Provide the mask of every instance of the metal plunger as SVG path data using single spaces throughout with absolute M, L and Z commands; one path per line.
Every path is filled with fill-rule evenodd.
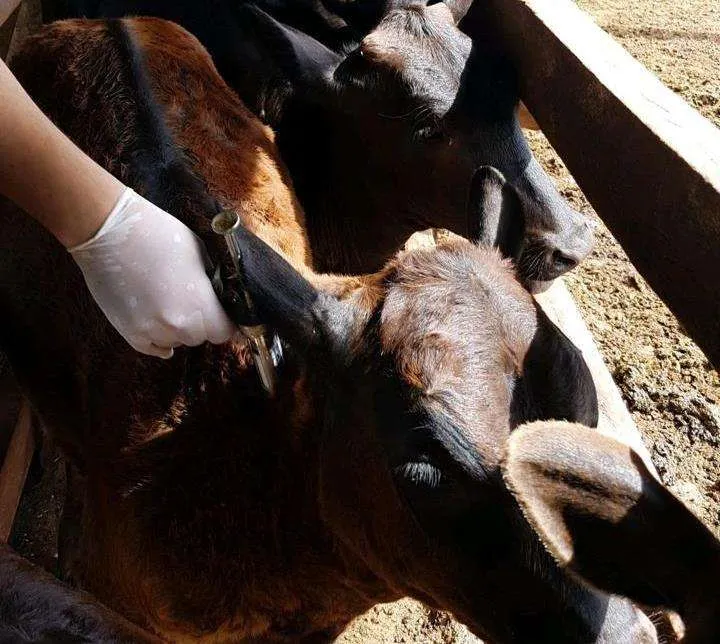
M 259 323 L 251 297 L 245 285 L 242 261 L 242 252 L 239 235 L 241 224 L 239 215 L 233 210 L 224 210 L 213 218 L 211 225 L 214 232 L 224 237 L 229 251 L 235 272 L 222 285 L 221 299 L 233 321 L 239 328 L 248 341 L 258 375 L 263 386 L 270 396 L 274 395 L 276 389 L 277 377 L 276 369 L 282 358 L 282 348 L 277 334 L 273 333 L 269 343 L 267 326 Z

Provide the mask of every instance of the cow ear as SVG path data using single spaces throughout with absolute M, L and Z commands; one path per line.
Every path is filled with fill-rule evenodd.
M 432 7 L 436 7 L 429 10 L 439 15 L 440 11 L 447 11 L 447 20 L 457 25 L 466 15 L 472 4 L 472 0 L 445 0 L 442 2 L 435 2 L 427 3 Z
M 521 378 L 514 403 L 524 405 L 524 409 L 513 409 L 516 418 L 522 422 L 545 419 L 561 420 L 580 423 L 592 427 L 598 426 L 599 414 L 597 392 L 591 373 L 581 352 L 561 330 L 551 321 L 541 308 L 537 307 L 537 327 L 523 362 Z
M 523 208 L 517 192 L 505 179 L 501 172 L 491 166 L 482 166 L 476 170 L 471 180 L 467 208 L 468 236 L 472 241 L 485 245 L 498 247 L 504 257 L 517 258 L 520 254 L 525 231 Z
M 650 473 L 640 457 L 629 447 L 586 427 L 565 423 L 545 422 L 522 426 L 511 435 L 503 465 L 503 475 L 526 518 L 557 562 L 604 591 L 625 596 L 644 604 L 674 608 L 685 618 L 688 627 L 692 618 L 718 616 L 717 578 L 720 573 L 720 543 L 706 527 Z
M 248 48 L 249 59 L 253 60 L 252 69 L 247 72 L 260 82 L 281 84 L 293 91 L 311 89 L 321 93 L 332 86 L 332 74 L 343 58 L 312 37 L 278 21 L 255 5 L 243 5 L 238 11 L 239 22 L 242 30 L 242 36 L 246 41 L 243 46 Z
M 352 313 L 350 305 L 341 302 L 333 296 L 318 290 L 280 255 L 258 237 L 243 227 L 239 226 L 234 229 L 241 254 L 241 269 L 243 273 L 243 281 L 259 321 L 272 327 L 299 349 L 311 349 L 323 346 L 332 350 L 344 346 L 344 338 L 351 323 Z

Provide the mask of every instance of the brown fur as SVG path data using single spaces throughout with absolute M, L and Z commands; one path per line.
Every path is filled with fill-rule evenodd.
M 6 323 L 0 338 L 25 393 L 77 472 L 82 508 L 78 554 L 69 576 L 129 619 L 175 641 L 193 639 L 282 642 L 325 641 L 372 604 L 410 594 L 436 606 L 453 610 L 477 632 L 509 641 L 516 615 L 527 621 L 524 601 L 543 606 L 536 619 L 566 630 L 567 599 L 590 591 L 564 588 L 571 581 L 537 575 L 538 562 L 526 562 L 528 531 L 517 537 L 509 495 L 499 486 L 500 450 L 512 427 L 513 384 L 521 391 L 525 357 L 542 323 L 531 299 L 496 252 L 459 241 L 431 251 L 400 254 L 377 274 L 360 278 L 316 275 L 312 270 L 302 214 L 268 131 L 253 118 L 218 76 L 200 45 L 177 25 L 151 19 L 131 19 L 121 26 L 140 46 L 155 100 L 174 141 L 182 147 L 187 163 L 219 205 L 239 210 L 245 225 L 279 251 L 329 299 L 337 297 L 342 319 L 304 354 L 301 347 L 290 346 L 275 400 L 265 398 L 241 342 L 182 350 L 169 362 L 138 355 L 112 330 L 90 298 L 71 259 L 44 231 L 11 206 L 0 211 L 0 314 Z M 16 73 L 37 101 L 81 147 L 139 192 L 151 190 L 154 178 L 137 171 L 147 125 L 118 37 L 118 25 L 77 21 L 52 25 L 29 40 L 16 60 Z M 434 532 L 442 526 L 422 505 L 437 493 L 402 478 L 423 459 L 459 490 L 446 506 L 474 525 L 477 515 L 487 521 L 471 544 Z M 166 194 L 172 213 L 202 235 L 215 258 L 225 258 L 222 242 L 208 233 L 209 215 L 202 197 L 178 182 Z M 504 564 L 501 578 L 481 557 L 484 539 Z M 427 453 L 412 440 L 437 424 L 438 432 Z M 520 589 L 510 594 L 504 583 L 513 583 Z
M 157 28 L 157 22 L 134 21 L 131 30 L 142 50 L 153 53 L 145 58 L 156 97 L 161 102 L 167 123 L 180 147 L 192 152 L 195 170 L 204 179 L 211 194 L 243 213 L 243 221 L 248 228 L 285 256 L 296 267 L 310 266 L 311 262 L 303 212 L 293 192 L 287 172 L 279 158 L 272 131 L 260 123 L 236 97 L 214 71 L 210 57 L 193 36 L 183 30 L 175 29 L 172 36 Z M 178 79 L 182 79 L 183 96 L 177 97 Z
M 81 570 L 70 571 L 71 576 L 137 622 L 163 632 L 216 630 L 231 617 L 234 632 L 252 636 L 279 627 L 267 613 L 296 614 L 319 628 L 334 624 L 336 612 L 354 614 L 368 604 L 353 595 L 344 601 L 340 590 L 328 609 L 324 597 L 312 599 L 329 564 L 314 566 L 298 562 L 286 568 L 250 555 L 250 562 L 238 562 L 218 575 L 237 578 L 232 585 L 245 585 L 243 567 L 267 570 L 266 580 L 256 574 L 243 595 L 246 607 L 239 616 L 226 606 L 228 589 L 212 574 L 205 585 L 196 578 L 208 575 L 201 562 L 179 568 L 177 557 L 188 558 L 189 553 L 167 554 L 167 544 L 151 545 L 153 533 L 138 534 L 139 526 L 126 518 L 136 513 L 133 502 L 118 497 L 117 481 L 108 482 L 106 467 L 125 449 L 141 456 L 194 417 L 202 423 L 191 440 L 204 441 L 202 427 L 212 427 L 213 421 L 233 425 L 227 416 L 252 414 L 250 406 L 226 409 L 224 392 L 234 389 L 260 397 L 242 344 L 188 353 L 168 364 L 142 358 L 127 350 L 86 299 L 79 276 L 66 255 L 31 223 L 18 217 L 4 228 L 23 240 L 13 250 L 34 268 L 56 266 L 42 299 L 63 303 L 64 319 L 55 319 L 57 333 L 75 327 L 82 318 L 82 340 L 70 336 L 64 345 L 34 359 L 22 356 L 20 377 L 54 434 L 61 435 L 64 450 L 84 470 L 86 491 Z M 156 72 L 151 74 L 157 97 L 198 172 L 224 204 L 241 212 L 245 223 L 303 269 L 309 256 L 300 209 L 287 182 L 269 130 L 252 117 L 214 72 L 206 53 L 187 32 L 163 21 L 137 20 L 131 24 Z M 14 66 L 28 89 L 78 143 L 127 182 L 122 158 L 133 144 L 134 107 L 129 99 L 108 102 L 103 113 L 85 109 L 103 89 L 100 79 L 126 75 L 104 23 L 67 22 L 50 27 L 29 41 Z M 268 447 L 279 442 L 271 437 L 283 435 L 284 413 L 264 410 L 247 423 L 236 439 L 230 432 L 229 441 L 243 443 L 242 434 L 265 435 Z M 54 384 L 55 374 L 43 369 L 44 358 L 66 352 L 53 371 L 66 377 L 65 364 L 75 373 L 72 399 L 65 399 L 54 417 L 48 417 L 63 389 Z M 32 338 L 37 308 L 14 316 L 27 322 L 23 336 Z M 310 515 L 302 502 L 285 516 L 291 525 Z M 288 412 L 306 401 L 303 389 L 287 393 Z M 302 601 L 285 581 L 289 575 L 308 588 Z M 130 373 L 134 383 L 174 383 L 169 387 L 131 387 L 130 401 L 126 395 Z M 201 412 L 188 399 L 188 387 L 204 392 Z M 251 543 L 265 540 L 278 528 L 268 525 L 257 530 L 264 536 L 246 535 Z M 173 99 L 172 86 L 186 86 L 189 94 L 179 107 Z M 75 403 L 91 381 L 97 384 L 87 403 Z M 99 342 L 93 366 L 87 365 L 89 349 Z M 50 252 L 37 254 L 38 235 Z M 81 303 L 80 310 L 67 296 L 74 291 Z M 196 548 L 196 544 L 177 544 L 179 550 Z M 360 608 L 340 609 L 340 605 L 360 603 Z M 172 504 L 187 503 L 182 492 Z M 189 111 L 202 106 L 202 117 Z M 12 267 L 12 258 L 3 265 L 8 273 Z M 216 243 L 216 257 L 221 256 L 221 244 Z M 12 305 L 11 298 L 3 296 L 3 304 Z M 187 368 L 196 373 L 189 383 Z M 254 409 L 266 407 L 259 398 Z M 307 557 L 315 559 L 308 544 Z M 68 277 L 56 283 L 58 274 Z M 180 67 L 177 58 L 189 63 Z

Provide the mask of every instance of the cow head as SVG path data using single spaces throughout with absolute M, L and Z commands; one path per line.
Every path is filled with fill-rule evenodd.
M 462 33 L 455 24 L 463 12 L 462 4 L 405 2 L 388 11 L 376 27 L 353 50 L 339 55 L 307 35 L 283 25 L 254 7 L 242 13 L 247 35 L 257 49 L 262 82 L 253 92 L 259 111 L 277 128 L 280 148 L 290 168 L 299 195 L 307 211 L 311 235 L 315 213 L 332 207 L 335 218 L 357 207 L 359 220 L 369 220 L 375 212 L 379 219 L 372 228 L 382 227 L 376 243 L 382 246 L 384 234 L 395 226 L 399 240 L 418 228 L 443 227 L 463 235 L 484 225 L 482 221 L 465 219 L 468 196 L 477 205 L 485 199 L 482 181 L 477 190 L 469 190 L 474 173 L 485 166 L 495 167 L 508 185 L 502 196 L 513 219 L 512 230 L 522 229 L 511 250 L 525 281 L 548 281 L 576 265 L 589 253 L 592 245 L 592 229 L 584 217 L 570 208 L 532 156 L 516 117 L 518 95 L 512 70 L 504 59 Z M 247 79 L 234 86 L 252 85 Z
M 540 312 L 497 251 L 461 240 L 434 249 L 401 253 L 376 275 L 348 280 L 320 279 L 313 286 L 255 237 L 245 233 L 243 259 L 248 288 L 262 317 L 291 343 L 289 355 L 302 355 L 307 390 L 320 428 L 319 513 L 347 561 L 359 561 L 394 592 L 412 595 L 432 606 L 451 610 L 477 634 L 498 642 L 562 642 L 655 642 L 652 626 L 627 600 L 611 597 L 575 579 L 554 562 L 527 521 L 502 478 L 500 464 L 512 427 L 536 419 L 559 418 L 591 424 L 597 421 L 597 403 L 593 383 L 579 352 Z
M 325 517 L 339 540 L 393 588 L 454 614 L 481 638 L 496 642 L 656 642 L 653 626 L 629 601 L 601 593 L 564 572 L 543 549 L 534 530 L 530 529 L 503 481 L 499 469 L 504 446 L 513 426 L 535 418 L 571 418 L 591 425 L 598 420 L 594 387 L 580 354 L 539 311 L 496 253 L 461 242 L 429 251 L 416 251 L 399 257 L 389 264 L 378 303 L 348 343 L 356 349 L 344 360 L 345 371 L 333 377 L 332 396 L 326 405 L 321 476 L 321 501 Z
M 558 563 L 599 588 L 629 596 L 642 603 L 673 608 L 683 616 L 686 628 L 685 643 L 720 641 L 720 601 L 717 590 L 717 581 L 720 574 L 720 543 L 708 529 L 650 473 L 640 457 L 627 446 L 586 427 L 565 423 L 533 423 L 517 431 L 511 436 L 503 466 L 504 477 L 528 520 Z

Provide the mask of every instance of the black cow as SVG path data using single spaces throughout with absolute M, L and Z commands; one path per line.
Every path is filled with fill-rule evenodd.
M 512 71 L 504 58 L 460 31 L 456 25 L 470 2 L 425 4 L 406 0 L 353 2 L 292 2 L 280 0 L 197 2 L 193 0 L 102 0 L 87 2 L 70 1 L 72 13 L 90 16 L 153 15 L 176 21 L 196 35 L 209 51 L 223 76 L 253 110 L 277 130 L 277 141 L 307 215 L 308 231 L 319 269 L 357 273 L 377 270 L 413 231 L 429 227 L 446 228 L 462 235 L 485 232 L 487 222 L 478 219 L 469 226 L 465 214 L 468 199 L 479 206 L 489 195 L 468 192 L 474 171 L 483 166 L 495 167 L 507 183 L 502 195 L 502 237 L 486 237 L 519 263 L 520 275 L 528 282 L 550 280 L 573 267 L 590 252 L 593 230 L 583 216 L 570 208 L 532 156 L 516 117 L 518 95 Z
M 111 611 L 88 594 L 73 589 L 63 584 L 48 573 L 34 566 L 11 550 L 8 546 L 0 543 L 0 641 L 4 644 L 79 644 L 85 642 L 109 644 L 125 644 L 158 643 L 162 641 Z

